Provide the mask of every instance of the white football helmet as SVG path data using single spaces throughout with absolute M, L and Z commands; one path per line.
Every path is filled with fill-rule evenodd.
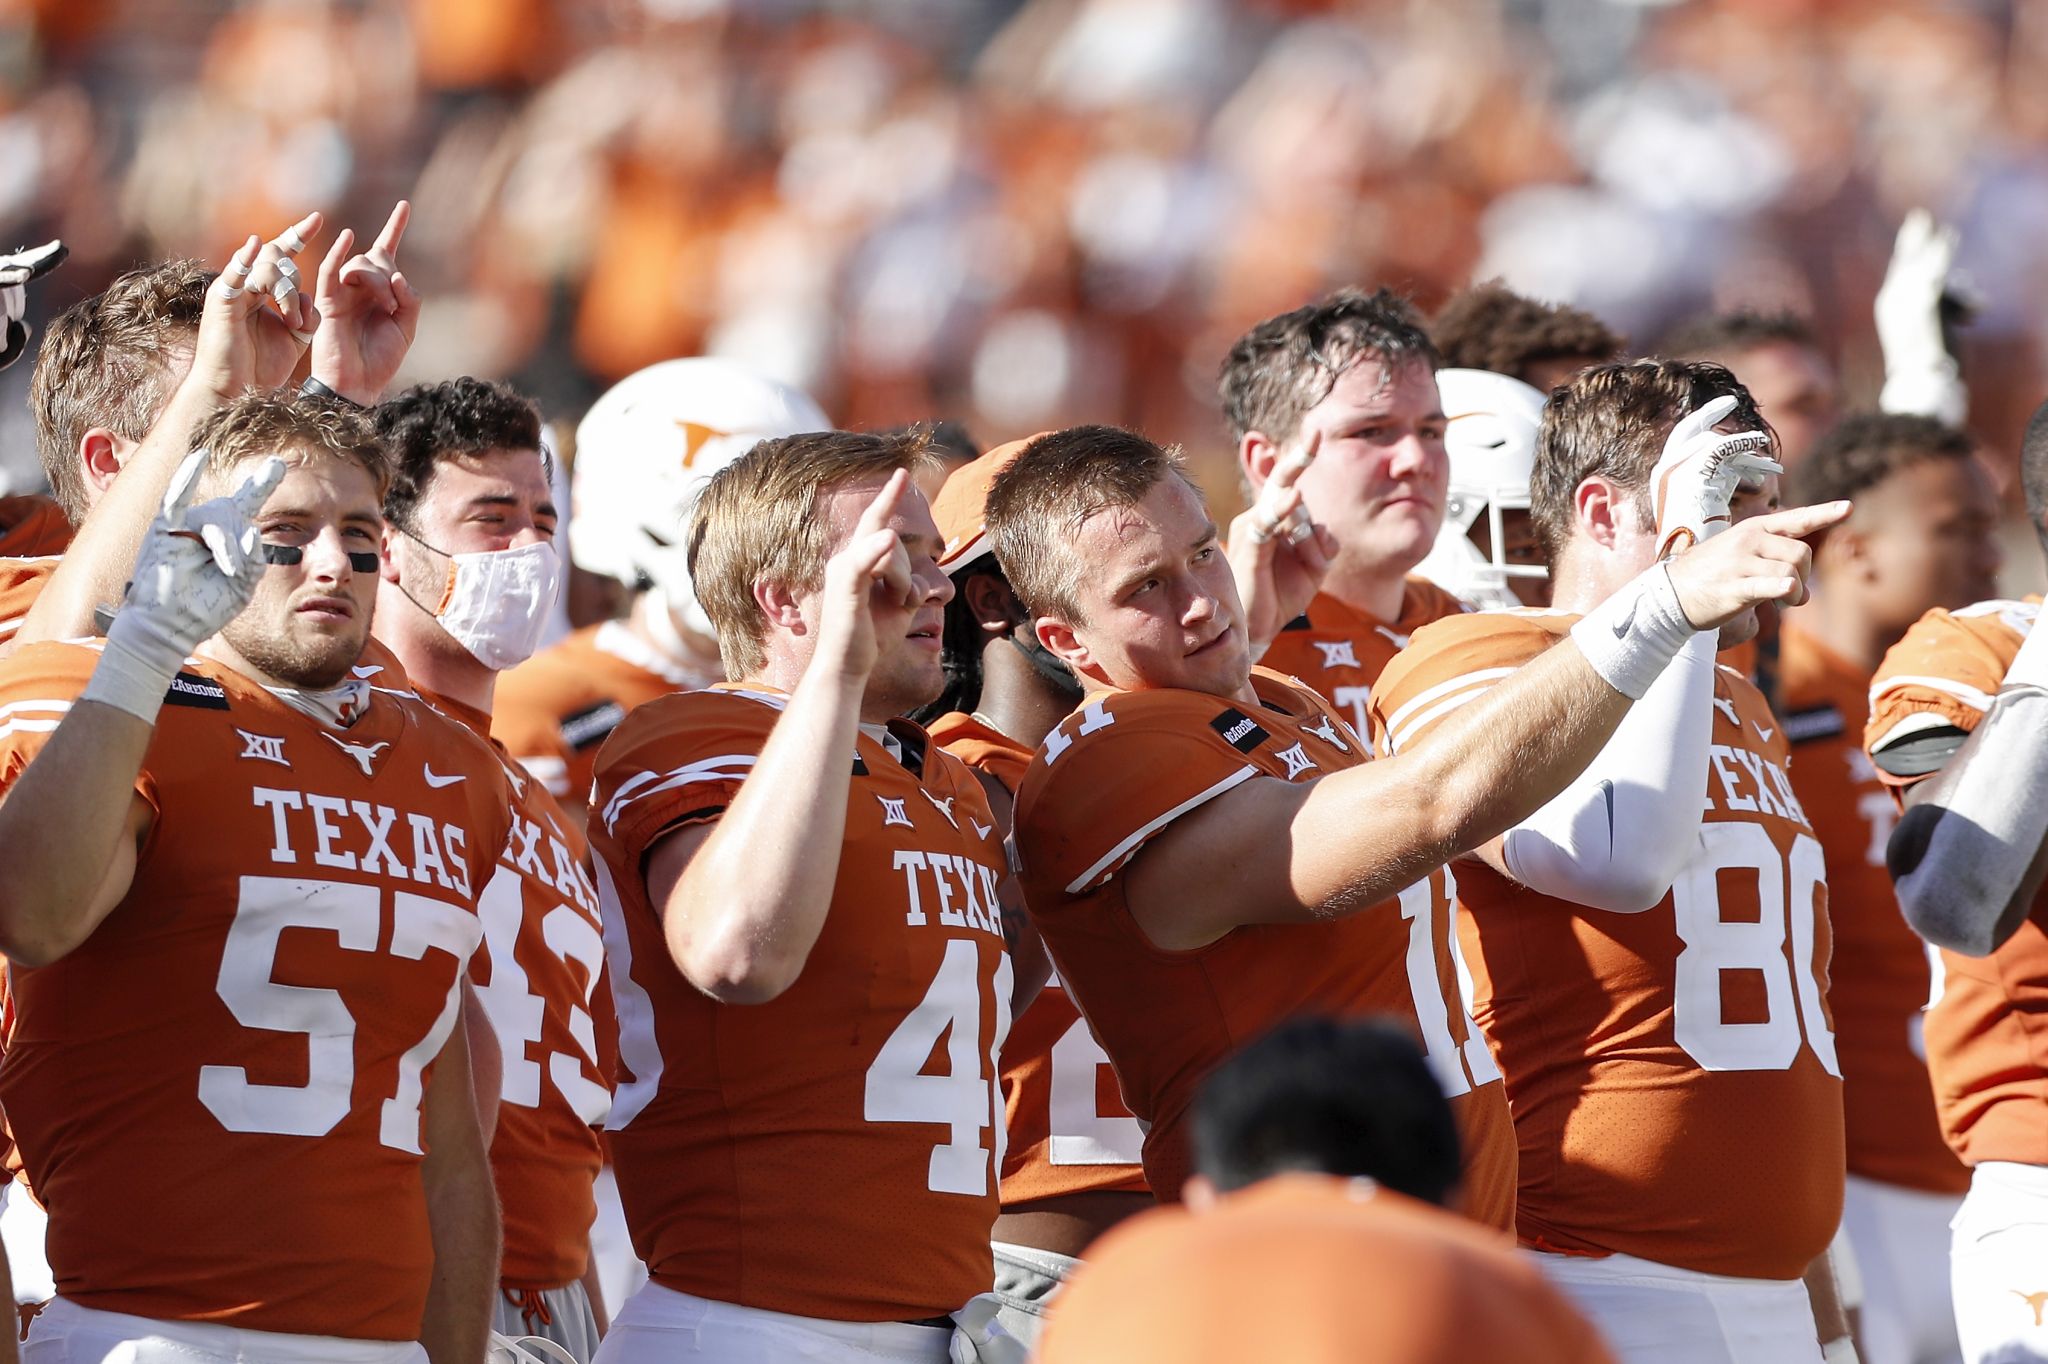
M 1449 479 L 1445 518 L 1430 552 L 1416 571 L 1481 610 L 1521 606 L 1508 581 L 1512 578 L 1547 578 L 1547 568 L 1510 564 L 1503 559 L 1503 512 L 1528 510 L 1538 428 L 1545 397 L 1536 388 L 1509 376 L 1483 370 L 1444 368 L 1436 374 L 1445 413 Z M 1489 518 L 1491 552 L 1483 553 L 1468 534 L 1481 515 Z
M 715 632 L 696 599 L 690 579 L 683 533 L 693 500 L 712 476 L 764 439 L 832 428 L 825 414 L 808 395 L 738 363 L 713 356 L 660 361 L 618 382 L 597 401 L 579 424 L 573 471 L 571 557 L 578 567 L 661 593 L 678 622 L 705 636 Z

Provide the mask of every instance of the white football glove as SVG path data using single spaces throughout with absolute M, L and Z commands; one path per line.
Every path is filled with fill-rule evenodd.
M 122 605 L 109 628 L 102 659 L 81 698 L 112 705 L 153 723 L 170 682 L 191 652 L 245 609 L 266 566 L 257 530 L 251 523 L 286 473 L 284 460 L 269 456 L 230 496 L 191 504 L 207 455 L 197 450 L 180 465 L 165 494 L 162 514 L 150 523 Z
M 39 247 L 21 249 L 11 254 L 0 256 L 0 321 L 4 321 L 4 338 L 0 338 L 0 370 L 10 366 L 25 352 L 30 333 L 26 321 L 26 284 L 54 270 L 68 256 L 68 249 L 59 241 L 52 241 Z
M 1782 472 L 1782 466 L 1769 456 L 1771 437 L 1764 430 L 1724 434 L 1713 428 L 1739 405 L 1733 396 L 1714 399 L 1680 420 L 1671 432 L 1652 474 L 1659 557 L 1715 535 L 1729 524 L 1731 498 L 1740 484 Z
M 1937 223 L 1926 209 L 1916 209 L 1907 214 L 1900 227 L 1883 284 L 1876 295 L 1874 315 L 1887 375 L 1879 402 L 1883 412 L 1932 416 L 1955 426 L 1967 416 L 1967 395 L 1956 360 L 1946 352 L 1941 325 L 1941 301 L 1949 282 L 1958 244 L 1957 230 Z

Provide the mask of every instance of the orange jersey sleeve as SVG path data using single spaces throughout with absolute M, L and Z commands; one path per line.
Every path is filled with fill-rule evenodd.
M 2012 937 L 1989 956 L 1976 959 L 1940 950 L 1931 1002 L 1925 1018 L 1924 1043 L 1942 1130 L 1950 1148 L 1968 1165 L 1988 1160 L 2048 1165 L 2048 1132 L 2039 1119 L 2048 1104 L 2048 1074 L 2040 1044 L 2042 1021 L 2048 1014 L 2048 892 L 2043 893 Z M 1923 617 L 1888 653 L 1871 683 L 1871 714 L 1865 733 L 1865 747 L 1888 784 L 1908 786 L 1927 771 L 1893 772 L 1898 747 L 1938 726 L 1968 734 L 1982 721 L 2022 643 L 2038 622 L 2039 598 L 2020 601 L 1992 601 L 1953 612 L 1936 610 Z
M 1093 699 L 1049 735 L 1019 791 L 1016 838 L 1027 904 L 1068 989 L 1111 1059 L 1128 1105 L 1145 1124 L 1144 1165 L 1149 1184 L 1163 1201 L 1175 1200 L 1189 1171 L 1185 1124 L 1198 1083 L 1216 1064 L 1287 1016 L 1309 1009 L 1340 1015 L 1389 1013 L 1414 1029 L 1458 1110 L 1467 1146 L 1467 1183 L 1474 1191 L 1512 1186 L 1512 1139 L 1497 1070 L 1452 988 L 1447 886 L 1440 873 L 1401 893 L 1397 914 L 1376 909 L 1321 923 L 1248 925 L 1195 952 L 1166 952 L 1151 945 L 1130 914 L 1119 872 L 1175 819 L 1249 780 L 1311 780 L 1365 761 L 1362 743 L 1312 692 L 1258 669 L 1256 707 L 1183 690 L 1112 694 Z
M 1318 595 L 1304 614 L 1281 631 L 1260 661 L 1266 669 L 1292 676 L 1322 696 L 1359 734 L 1367 733 L 1370 696 L 1381 671 L 1406 644 L 1414 631 L 1445 616 L 1461 614 L 1467 609 L 1461 601 L 1425 578 L 1408 579 L 1399 618 L 1387 622 L 1326 595 Z
M 1120 1095 L 1110 1061 L 1055 974 L 1015 1023 L 1000 1055 L 1008 1144 L 1002 1183 L 1003 1208 L 1090 1191 L 1147 1192 L 1140 1161 L 1143 1132 Z M 934 721 L 931 737 L 950 753 L 1014 792 L 1034 752 L 969 715 L 953 713 Z
M 1430 1364 L 1509 1359 L 1537 1364 L 1604 1364 L 1613 1358 L 1594 1329 L 1534 1265 L 1460 1218 L 1369 1184 L 1308 1175 L 1281 1175 L 1233 1194 L 1204 1214 L 1163 1208 L 1133 1218 L 1104 1237 L 1053 1307 L 1039 1357 L 1047 1364 L 1086 1364 L 1119 1359 L 1173 1360 L 1178 1364 L 1236 1364 L 1248 1360 L 1285 1360 L 1292 1364 L 1350 1364 L 1363 1360 L 1426 1361 Z
M 0 557 L 59 556 L 67 548 L 74 534 L 73 528 L 59 505 L 51 498 L 39 495 L 0 496 Z
M 1829 1242 L 1840 1216 L 1844 1160 L 1840 1079 L 1826 1000 L 1830 943 L 1823 855 L 1786 774 L 1788 750 L 1777 720 L 1746 678 L 1717 667 L 1705 813 L 1695 855 L 1663 902 L 1640 915 L 1607 914 L 1534 893 L 1472 859 L 1457 864 L 1464 942 L 1474 981 L 1474 1011 L 1504 1070 L 1520 1148 L 1519 1234 L 1527 1244 L 1563 1253 L 1622 1253 L 1707 1273 L 1795 1279 Z M 1428 742 L 1437 724 L 1563 636 L 1573 616 L 1506 611 L 1453 618 L 1422 629 L 1384 675 L 1374 699 L 1375 728 L 1400 752 Z
M 589 798 L 598 750 L 628 713 L 650 700 L 715 680 L 683 674 L 661 660 L 620 622 L 605 622 L 575 632 L 500 677 L 493 707 L 492 734 L 557 797 L 580 806 Z
M 33 557 L 0 557 L 0 642 L 4 642 L 15 635 L 59 562 L 58 555 Z
M 997 1057 L 1008 1029 L 1012 974 L 997 903 L 1004 856 L 979 780 L 906 721 L 891 727 L 901 758 L 865 732 L 848 758 L 852 773 L 833 897 L 823 928 L 795 984 L 769 1003 L 723 1006 L 691 986 L 674 965 L 641 875 L 647 848 L 681 822 L 717 817 L 741 788 L 780 712 L 781 697 L 723 688 L 664 697 L 633 712 L 602 749 L 590 824 L 619 1029 L 619 1078 L 607 1132 L 633 1242 L 656 1282 L 700 1297 L 843 1321 L 917 1320 L 955 1309 L 990 1283 L 989 1242 L 1004 1155 Z
M 1869 677 L 1792 625 L 1782 634 L 1781 673 L 1792 783 L 1826 856 L 1834 948 L 1828 997 L 1843 1083 L 1848 1172 L 1862 1177 L 1934 1193 L 1959 1194 L 1967 1189 L 1968 1172 L 1948 1149 L 1940 1133 L 1924 1052 L 1922 1016 L 1931 985 L 1929 950 L 1900 915 L 1885 859 L 1887 841 L 1897 818 L 1897 807 L 1861 745 L 1868 712 Z
M 155 727 L 138 787 L 155 812 L 128 894 L 84 944 L 43 968 L 13 967 L 14 1032 L 0 1069 L 0 1094 L 28 1174 L 51 1213 L 47 1246 L 60 1294 L 89 1307 L 155 1318 L 214 1321 L 257 1330 L 382 1340 L 417 1338 L 434 1260 L 421 1175 L 424 1096 L 459 1015 L 461 976 L 481 934 L 474 900 L 507 832 L 507 789 L 497 756 L 417 699 L 377 691 L 365 715 L 346 731 L 326 729 L 235 672 L 205 662 L 179 673 Z M 0 781 L 11 786 L 83 686 L 98 655 L 96 646 L 44 643 L 0 664 Z
M 477 901 L 484 939 L 470 963 L 471 982 L 493 1025 L 502 1057 L 502 1084 L 490 1159 L 504 1228 L 499 1277 L 509 1288 L 558 1288 L 582 1277 L 588 1262 L 588 1231 L 596 1212 L 593 1186 L 603 1160 L 597 1130 L 611 1104 L 604 1062 L 613 1045 L 600 1031 L 613 1025 L 608 1002 L 596 999 L 604 959 L 600 914 L 585 841 L 546 790 L 499 748 L 512 795 L 509 838 Z M 444 698 L 431 697 L 432 704 L 482 738 L 488 735 L 489 716 Z

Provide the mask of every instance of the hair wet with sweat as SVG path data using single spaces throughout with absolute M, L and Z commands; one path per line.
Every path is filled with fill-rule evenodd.
M 192 440 L 193 448 L 208 452 L 204 478 L 212 496 L 225 495 L 237 481 L 233 471 L 245 462 L 276 454 L 295 464 L 309 459 L 334 458 L 358 465 L 371 475 L 381 502 L 393 478 L 391 464 L 369 413 L 346 402 L 281 391 L 247 393 L 223 406 L 204 421 Z
M 1725 366 L 1710 362 L 1648 359 L 1590 367 L 1553 391 L 1542 413 L 1531 485 L 1531 513 L 1548 563 L 1553 567 L 1575 531 L 1575 491 L 1588 477 L 1601 476 L 1638 499 L 1637 512 L 1642 529 L 1650 529 L 1654 511 L 1648 495 L 1651 474 L 1673 427 L 1687 413 L 1716 398 L 1733 395 L 1739 402 L 1724 423 L 1737 428 L 1770 431 L 1748 391 Z
M 1073 542 L 1088 519 L 1102 512 L 1136 506 L 1164 477 L 1178 477 L 1201 497 L 1177 449 L 1164 448 L 1130 430 L 1092 424 L 1049 433 L 1033 440 L 991 484 L 985 520 L 996 555 L 1016 594 L 1032 614 L 1080 623 L 1079 587 L 1089 567 L 1082 561 Z
M 101 293 L 72 305 L 44 326 L 30 385 L 38 455 L 56 500 L 74 524 L 81 522 L 88 507 L 85 475 L 78 456 L 86 431 L 100 426 L 129 441 L 141 441 L 156 422 L 175 387 L 171 367 L 186 357 L 196 338 L 208 288 L 216 274 L 196 260 L 179 260 L 120 275 Z
M 1219 376 L 1219 394 L 1234 443 L 1256 430 L 1277 444 L 1294 437 L 1303 416 L 1327 396 L 1344 373 L 1363 360 L 1376 360 L 1390 373 L 1409 363 L 1421 363 L 1433 371 L 1442 364 L 1436 348 L 1407 300 L 1383 288 L 1370 294 L 1354 289 L 1341 290 L 1295 310 L 1262 321 L 1238 339 L 1225 358 Z
M 915 474 L 935 464 L 926 430 L 919 428 L 900 434 L 816 432 L 764 440 L 713 476 L 699 493 L 688 519 L 686 542 L 689 567 L 699 602 L 714 625 L 726 674 L 732 681 L 753 674 L 765 664 L 765 618 L 754 594 L 757 583 L 772 582 L 794 591 L 811 591 L 822 585 L 825 565 L 835 547 L 820 511 L 821 500 L 834 489 L 866 482 L 881 483 L 899 467 Z

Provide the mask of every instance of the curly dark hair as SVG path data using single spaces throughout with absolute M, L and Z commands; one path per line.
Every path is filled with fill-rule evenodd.
M 1346 288 L 1295 310 L 1260 322 L 1233 344 L 1220 369 L 1219 395 L 1234 440 L 1241 441 L 1247 432 L 1258 430 L 1271 440 L 1284 443 L 1294 435 L 1304 415 L 1326 397 L 1343 373 L 1363 359 L 1374 358 L 1393 368 L 1413 361 L 1435 369 L 1441 364 L 1437 350 L 1408 301 L 1383 287 L 1371 294 Z
M 508 386 L 467 376 L 436 384 L 415 386 L 379 404 L 374 413 L 376 426 L 390 454 L 394 475 L 383 505 L 388 520 L 403 528 L 414 528 L 416 512 L 440 459 L 453 455 L 479 455 L 494 449 L 541 450 L 541 421 L 538 406 Z
M 1616 360 L 1625 352 L 1626 340 L 1591 313 L 1563 304 L 1542 302 L 1513 292 L 1499 278 L 1474 285 L 1448 299 L 1429 328 L 1446 367 L 1486 370 L 1528 381 L 1538 365 L 1565 359 L 1581 360 L 1587 366 Z
M 1667 335 L 1659 353 L 1680 359 L 1709 359 L 1722 361 L 1765 344 L 1783 343 L 1817 349 L 1820 343 L 1811 322 L 1788 310 L 1768 312 L 1754 309 L 1740 309 L 1693 318 Z
M 121 274 L 101 293 L 72 304 L 45 326 L 31 379 L 31 401 L 39 457 L 56 499 L 74 525 L 82 520 L 88 505 L 78 447 L 87 429 L 101 426 L 130 441 L 140 441 L 155 423 L 176 385 L 170 379 L 174 357 L 196 339 L 207 290 L 216 273 L 196 260 L 178 260 Z
M 1901 469 L 1927 460 L 1970 458 L 1975 444 L 1966 432 L 1928 416 L 1871 412 L 1852 414 L 1833 426 L 1787 475 L 1787 501 L 1795 505 L 1809 505 L 1850 498 L 1882 482 Z

